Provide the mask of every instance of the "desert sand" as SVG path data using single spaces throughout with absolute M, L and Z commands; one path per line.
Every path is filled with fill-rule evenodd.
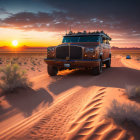
M 100 139 L 105 140 L 109 140 L 114 139 L 119 140 L 136 139 L 140 139 L 140 127 L 133 122 L 127 120 L 120 124 L 116 123 L 113 119 L 104 117 L 104 113 L 109 105 L 110 107 L 110 101 L 114 98 L 118 98 L 122 102 L 136 102 L 134 101 L 130 101 L 125 94 L 125 90 L 127 86 L 131 85 L 140 86 L 140 63 L 133 60 L 129 61 L 121 57 L 112 57 L 112 67 L 109 69 L 104 68 L 102 74 L 98 76 L 92 76 L 88 71 L 80 70 L 73 70 L 71 71 L 67 70 L 59 72 L 58 76 L 52 77 L 48 76 L 46 68 L 46 64 L 41 60 L 41 70 L 28 71 L 29 80 L 33 82 L 33 87 L 26 89 L 22 89 L 17 90 L 14 94 L 1 95 L 0 100 L 0 139 L 21 139 L 25 140 L 30 139 L 61 140 L 67 140 L 71 139 L 76 140 L 96 140 Z M 139 102 L 136 103 L 140 106 Z

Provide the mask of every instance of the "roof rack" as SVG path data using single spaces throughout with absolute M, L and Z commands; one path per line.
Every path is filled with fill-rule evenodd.
M 89 32 L 85 31 L 81 32 L 77 32 L 77 33 L 70 31 L 68 34 L 67 32 L 65 36 L 79 36 L 92 35 L 99 35 L 103 36 L 108 39 L 111 40 L 111 36 L 110 38 L 106 33 L 103 32 L 105 31 L 99 31 Z

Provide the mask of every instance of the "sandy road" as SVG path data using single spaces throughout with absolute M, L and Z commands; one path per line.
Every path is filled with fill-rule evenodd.
M 34 138 L 61 139 L 65 138 L 67 131 L 72 123 L 81 112 L 85 106 L 92 98 L 98 94 L 98 90 L 105 88 L 121 88 L 125 89 L 126 86 L 131 85 L 140 85 L 140 71 L 133 68 L 133 69 L 127 67 L 123 65 L 120 58 L 112 58 L 112 68 L 108 69 L 104 69 L 102 74 L 98 76 L 91 76 L 89 72 L 85 71 L 65 71 L 59 72 L 59 75 L 55 77 L 49 77 L 46 73 L 46 71 L 42 74 L 35 77 L 31 79 L 34 83 L 33 89 L 27 89 L 27 91 L 20 91 L 21 93 L 17 100 L 20 102 L 15 104 L 11 97 L 6 98 L 12 107 L 11 114 L 6 114 L 2 117 L 7 117 L 7 119 L 3 119 L 1 116 L 0 129 L 0 139 L 7 139 L 14 138 L 27 139 Z M 23 98 L 20 100 L 21 94 Z

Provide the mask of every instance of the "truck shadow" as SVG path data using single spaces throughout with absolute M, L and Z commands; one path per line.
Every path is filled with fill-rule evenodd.
M 113 67 L 108 69 L 104 68 L 103 71 L 104 72 L 100 75 L 96 76 L 90 75 L 92 74 L 88 71 L 82 70 L 76 70 L 71 72 L 66 75 L 57 75 L 61 78 L 58 78 L 54 77 L 54 79 L 58 79 L 57 80 L 49 85 L 49 90 L 53 92 L 53 93 L 57 95 L 58 94 L 74 87 L 75 86 L 80 86 L 84 87 L 97 86 L 109 87 L 120 88 L 124 88 L 128 85 L 134 85 L 136 86 L 140 84 L 140 71 L 138 70 L 133 69 L 125 67 Z
M 45 89 L 41 88 L 37 90 L 33 90 L 32 88 L 29 88 L 25 89 L 19 89 L 13 93 L 8 93 L 6 94 L 5 92 L 5 98 L 6 100 L 10 105 L 11 106 L 10 109 L 11 110 L 15 109 L 18 110 L 23 113 L 24 117 L 28 117 L 28 116 L 32 115 L 33 112 L 37 111 L 37 108 L 39 111 L 39 108 L 37 107 L 41 106 L 41 107 L 45 106 L 45 107 L 49 105 L 53 102 L 53 98 L 52 97 Z M 9 109 L 5 110 L 1 108 L 1 115 L 6 112 L 10 110 Z M 8 114 L 7 117 L 10 117 Z M 13 114 L 12 112 L 11 117 Z
M 139 140 L 140 136 L 139 130 L 140 132 L 140 127 L 136 124 L 134 122 L 125 120 L 123 123 L 119 124 L 120 126 L 121 127 L 126 130 L 127 134 L 126 139 L 129 139 L 131 137 L 130 135 L 131 133 L 132 137 L 133 135 L 135 140 Z

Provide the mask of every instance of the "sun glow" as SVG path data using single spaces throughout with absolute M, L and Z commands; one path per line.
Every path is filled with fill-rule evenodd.
M 18 42 L 17 40 L 13 40 L 12 43 L 12 44 L 15 48 L 16 46 L 17 48 Z

